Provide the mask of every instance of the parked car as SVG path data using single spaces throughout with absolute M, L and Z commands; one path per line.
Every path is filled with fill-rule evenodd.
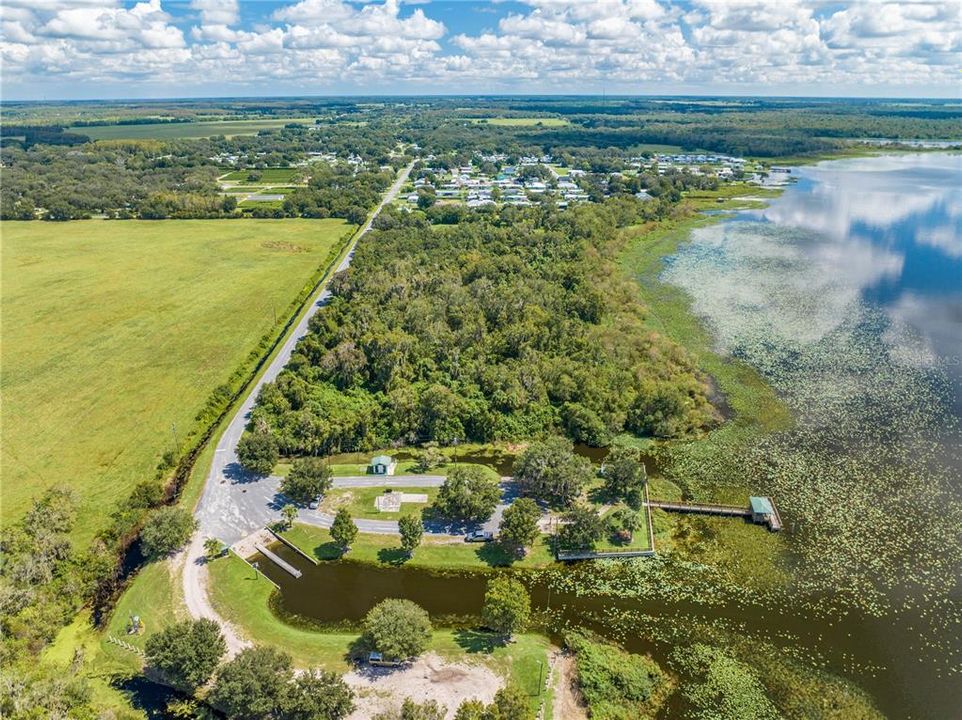
M 308 508 L 312 510 L 316 510 L 319 506 L 319 502 L 320 500 L 319 498 L 315 498 L 308 503 Z
M 465 538 L 465 542 L 489 542 L 493 540 L 493 535 L 491 532 L 484 530 L 477 530 L 468 534 Z
M 384 658 L 382 654 L 375 651 L 370 652 L 367 660 L 369 665 L 384 667 L 397 667 L 401 665 L 401 661 Z

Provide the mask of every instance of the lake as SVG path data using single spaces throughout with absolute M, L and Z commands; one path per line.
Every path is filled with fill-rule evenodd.
M 696 313 L 712 331 L 719 352 L 747 362 L 760 371 L 794 412 L 797 428 L 757 444 L 766 466 L 760 482 L 776 496 L 789 524 L 796 577 L 801 591 L 837 600 L 883 622 L 868 622 L 859 656 L 886 669 L 864 682 L 892 717 L 956 718 L 962 716 L 962 491 L 959 423 L 962 399 L 962 154 L 918 153 L 826 162 L 792 170 L 797 181 L 764 209 L 740 212 L 717 224 L 699 229 L 668 263 L 662 279 L 687 291 Z M 840 633 L 828 634 L 828 644 L 843 642 Z
M 526 575 L 536 608 L 550 616 L 551 627 L 581 623 L 665 663 L 674 644 L 710 627 L 715 637 L 755 638 L 849 679 L 868 692 L 889 718 L 962 718 L 962 506 L 958 464 L 962 321 L 962 156 L 943 154 L 919 154 L 828 162 L 792 171 L 799 180 L 764 209 L 740 212 L 696 232 L 667 263 L 662 279 L 687 290 L 697 313 L 713 332 L 719 352 L 751 364 L 765 376 L 792 410 L 797 427 L 745 448 L 754 483 L 778 497 L 793 576 L 791 587 L 767 597 L 747 588 L 724 594 L 692 566 L 674 566 L 661 559 L 579 566 Z M 435 575 L 421 570 L 343 563 L 312 565 L 287 549 L 277 551 L 306 573 L 297 581 L 262 559 L 261 568 L 282 587 L 274 608 L 293 621 L 354 622 L 383 597 L 406 596 L 420 603 L 442 622 L 474 621 L 480 609 L 486 574 Z M 757 527 L 745 535 L 760 548 L 774 541 Z

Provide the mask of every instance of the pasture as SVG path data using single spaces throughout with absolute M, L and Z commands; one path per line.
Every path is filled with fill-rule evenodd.
M 474 121 L 480 123 L 485 123 L 498 126 L 533 127 L 539 126 L 546 127 L 559 127 L 566 126 L 570 124 L 568 120 L 562 118 L 546 117 L 500 117 L 496 118 L 482 118 Z
M 106 515 L 137 481 L 152 477 L 162 454 L 181 440 L 210 393 L 233 373 L 277 321 L 350 227 L 341 220 L 223 220 L 7 222 L 2 227 L 2 366 L 3 423 L 0 438 L 3 471 L 1 520 L 6 524 L 23 515 L 32 497 L 49 485 L 68 484 L 78 492 L 81 502 L 75 538 L 86 543 L 106 521 Z
M 168 122 L 128 125 L 78 126 L 67 128 L 67 131 L 87 135 L 92 140 L 143 139 L 170 140 L 175 139 L 203 138 L 221 135 L 228 137 L 243 135 L 255 135 L 261 130 L 279 129 L 290 123 L 314 125 L 314 118 L 275 118 L 248 120 L 185 122 L 172 123 Z

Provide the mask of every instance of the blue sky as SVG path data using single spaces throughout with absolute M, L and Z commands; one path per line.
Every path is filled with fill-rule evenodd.
M 726 94 L 929 97 L 962 96 L 962 3 L 951 0 L 852 0 L 840 3 L 821 0 L 532 0 L 505 2 L 462 0 L 346 2 L 342 0 L 149 0 L 3 0 L 0 11 L 3 64 L 2 89 L 4 99 L 55 99 L 268 95 L 505 93 Z

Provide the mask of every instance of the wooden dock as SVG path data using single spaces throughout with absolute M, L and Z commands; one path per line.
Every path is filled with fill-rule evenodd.
M 652 500 L 648 503 L 650 507 L 659 508 L 667 511 L 675 512 L 728 516 L 735 516 L 746 517 L 751 515 L 750 511 L 746 508 L 742 507 L 723 505 L 705 504 L 678 502 L 669 502 Z
M 682 502 L 649 500 L 647 503 L 650 508 L 658 508 L 669 512 L 673 512 L 731 517 L 743 517 L 748 518 L 757 524 L 766 525 L 771 532 L 779 532 L 782 528 L 782 522 L 773 499 L 767 496 L 766 499 L 771 506 L 772 513 L 761 516 L 756 516 L 749 507 L 744 507 L 716 504 L 705 504 Z
M 272 561 L 295 578 L 300 578 L 303 573 L 272 552 L 259 543 L 254 545 L 255 549 L 263 555 Z

